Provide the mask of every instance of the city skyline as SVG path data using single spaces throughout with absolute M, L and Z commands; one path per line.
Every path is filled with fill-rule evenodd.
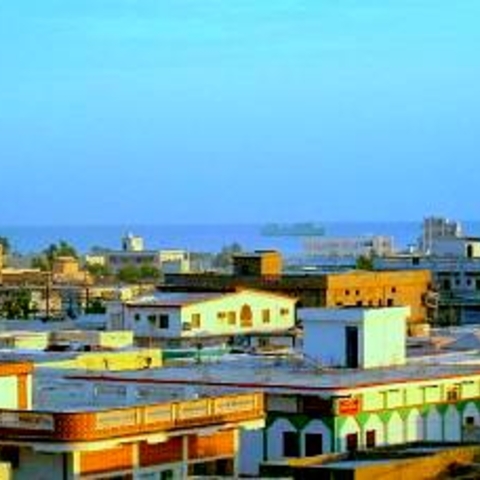
M 480 6 L 475 0 L 455 2 L 421 0 L 404 2 L 368 0 L 359 5 L 354 1 L 294 2 L 283 0 L 274 3 L 202 1 L 167 2 L 125 0 L 43 1 L 25 0 L 0 4 L 0 65 L 3 73 L 0 77 L 0 169 L 3 180 L 0 225 L 55 224 L 226 224 L 277 221 L 420 220 L 424 215 L 435 214 L 474 221 L 478 216 L 473 194 L 480 173 L 478 127 L 480 123 L 479 64 L 477 59 L 480 36 L 476 23 Z

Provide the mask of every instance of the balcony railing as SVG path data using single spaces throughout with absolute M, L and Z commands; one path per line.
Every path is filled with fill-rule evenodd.
M 48 441 L 80 441 L 105 439 L 118 436 L 171 431 L 197 427 L 264 419 L 264 398 L 262 393 L 229 395 L 185 401 L 94 411 L 70 412 L 30 411 L 22 410 L 0 410 L 0 436 L 18 439 L 26 438 L 41 439 Z

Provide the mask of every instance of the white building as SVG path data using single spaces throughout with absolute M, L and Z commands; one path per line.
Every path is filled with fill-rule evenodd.
M 325 309 L 321 308 L 307 308 L 298 310 L 298 317 L 302 321 L 304 329 L 304 352 L 308 357 L 316 360 L 322 365 L 333 367 L 366 368 L 400 365 L 405 364 L 406 350 L 406 320 L 410 313 L 410 307 L 393 307 L 391 308 L 376 308 L 372 309 L 356 308 Z
M 162 293 L 126 302 L 123 308 L 123 328 L 133 330 L 136 337 L 157 338 L 173 338 L 228 337 L 251 333 L 270 333 L 286 331 L 295 325 L 295 307 L 296 299 L 267 292 L 246 289 L 232 293 Z
M 436 257 L 451 257 L 459 259 L 462 258 L 469 259 L 480 258 L 480 238 L 476 237 L 462 237 L 458 238 L 438 238 L 431 241 L 429 255 Z
M 432 251 L 433 241 L 440 239 L 451 239 L 460 238 L 462 235 L 462 231 L 461 224 L 456 221 L 452 221 L 446 218 L 432 216 L 424 219 L 422 227 L 422 234 L 419 240 L 419 248 L 422 253 L 428 254 Z
M 311 256 L 328 257 L 351 257 L 355 258 L 362 255 L 369 256 L 373 255 L 382 257 L 394 253 L 394 242 L 392 237 L 376 235 L 364 235 L 366 236 L 348 237 L 309 237 L 304 240 L 304 247 L 307 254 Z

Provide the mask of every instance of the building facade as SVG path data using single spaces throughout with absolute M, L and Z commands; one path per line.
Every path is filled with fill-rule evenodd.
M 123 328 L 131 329 L 137 338 L 200 339 L 208 337 L 228 337 L 256 333 L 272 333 L 286 331 L 295 326 L 295 307 L 296 299 L 261 291 L 243 290 L 232 293 L 165 293 L 126 302 L 123 308 Z
M 242 429 L 261 428 L 264 424 L 263 395 L 259 393 L 238 393 L 179 399 L 159 401 L 144 401 L 136 394 L 120 405 L 112 399 L 115 388 L 98 380 L 94 384 L 88 380 L 71 380 L 58 386 L 59 396 L 52 393 L 55 377 L 51 379 L 48 399 L 37 396 L 35 408 L 30 405 L 32 394 L 31 387 L 23 377 L 31 374 L 31 366 L 25 365 L 1 364 L 0 369 L 1 392 L 0 401 L 0 462 L 9 465 L 11 480 L 47 480 L 56 479 L 75 480 L 80 479 L 97 480 L 109 478 L 136 479 L 181 479 L 196 475 L 238 477 L 239 434 Z M 89 391 L 93 395 L 87 403 L 80 402 Z

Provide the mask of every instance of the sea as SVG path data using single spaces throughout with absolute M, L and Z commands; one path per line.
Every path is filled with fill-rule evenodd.
M 181 225 L 146 225 L 124 224 L 124 225 L 86 226 L 0 226 L 0 235 L 8 238 L 13 251 L 26 255 L 41 251 L 51 244 L 63 240 L 71 244 L 81 253 L 88 253 L 94 247 L 121 249 L 121 238 L 128 232 L 143 237 L 146 249 L 168 249 L 172 248 L 185 249 L 192 252 L 219 252 L 223 247 L 236 242 L 246 251 L 265 249 L 275 249 L 287 256 L 301 255 L 305 247 L 302 237 L 282 236 L 266 236 L 261 233 L 263 224 Z M 416 243 L 421 231 L 421 222 L 323 222 L 326 237 L 352 237 L 372 235 L 381 235 L 393 237 L 396 249 L 403 250 Z M 467 221 L 462 223 L 464 233 L 469 236 L 480 236 L 480 221 Z

